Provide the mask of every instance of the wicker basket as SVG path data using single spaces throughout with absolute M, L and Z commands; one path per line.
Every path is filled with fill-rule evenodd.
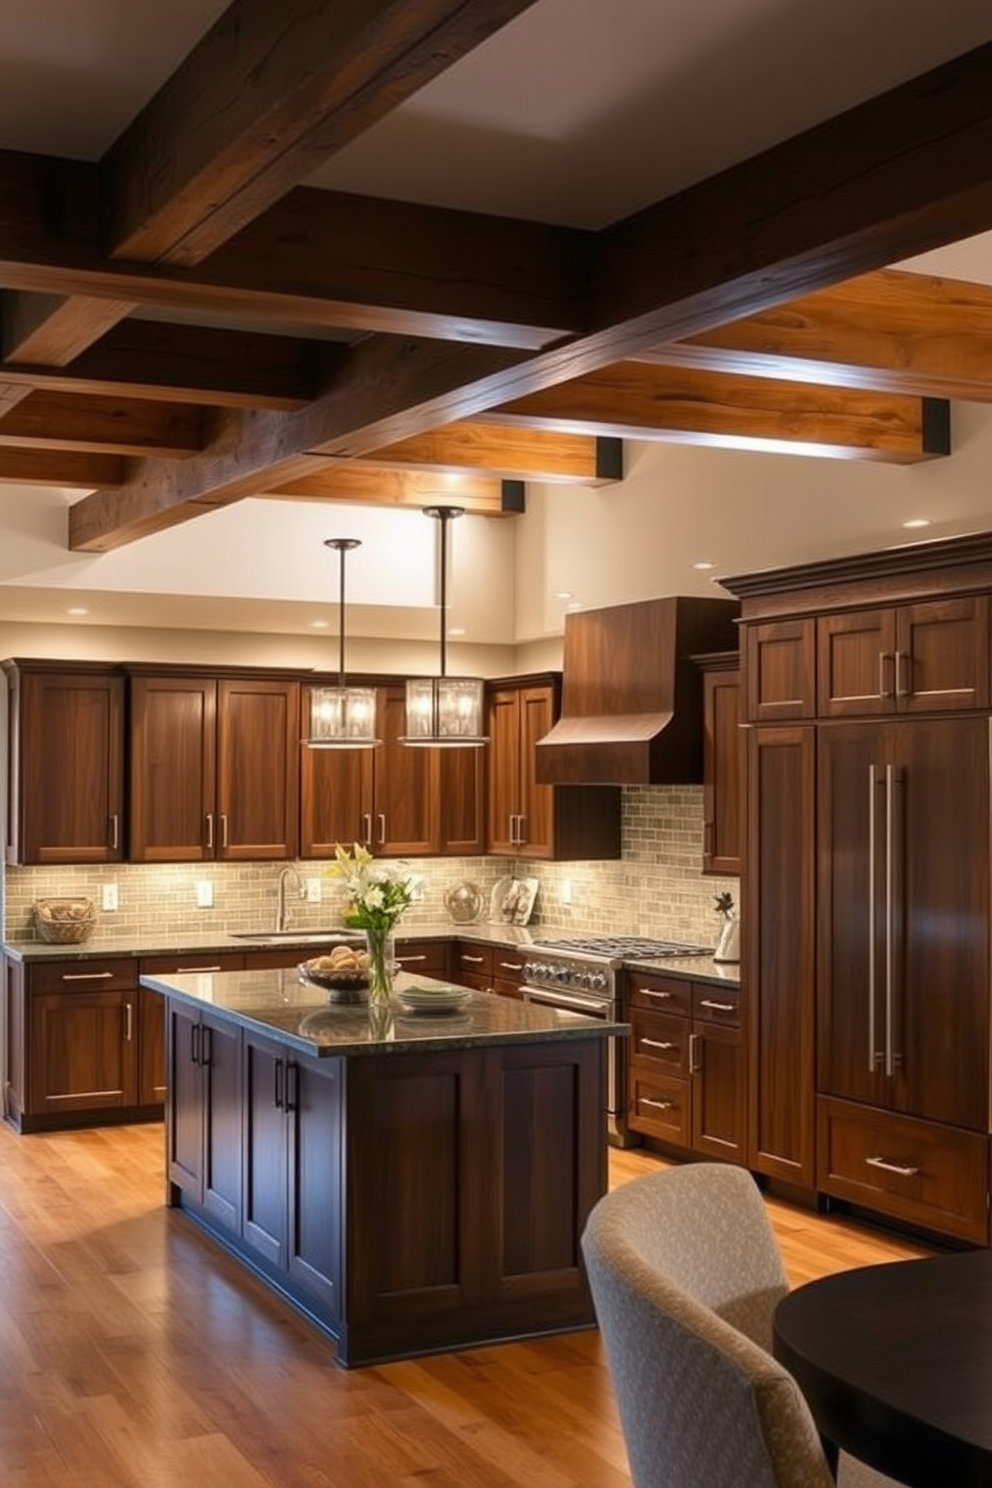
M 34 902 L 34 919 L 40 938 L 47 943 L 60 944 L 74 944 L 83 942 L 89 938 L 96 924 L 96 907 L 91 899 L 83 897 L 65 898 L 41 898 Z

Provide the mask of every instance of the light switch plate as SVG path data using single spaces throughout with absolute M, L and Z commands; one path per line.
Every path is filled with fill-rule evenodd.
M 203 908 L 208 908 L 213 906 L 214 899 L 213 894 L 213 883 L 209 880 L 200 880 L 196 882 L 196 902 L 198 907 Z
M 119 910 L 119 903 L 118 886 L 116 882 L 104 883 L 101 887 L 101 907 L 104 912 L 114 912 Z
M 322 886 L 320 877 L 310 877 L 306 879 L 305 892 L 306 901 L 310 903 L 320 903 L 322 899 Z

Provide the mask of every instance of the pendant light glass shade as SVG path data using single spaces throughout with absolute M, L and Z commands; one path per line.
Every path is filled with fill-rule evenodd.
M 345 680 L 345 553 L 360 545 L 359 539 L 325 539 L 325 545 L 339 553 L 340 563 L 339 596 L 339 677 L 337 686 L 311 688 L 310 734 L 302 741 L 306 747 L 316 749 L 346 749 L 371 748 L 382 742 L 375 738 L 376 694 L 374 688 L 347 686 Z
M 426 507 L 423 513 L 439 521 L 440 528 L 440 676 L 408 679 L 406 686 L 406 730 L 401 742 L 411 746 L 448 747 L 477 747 L 489 742 L 483 733 L 484 685 L 481 679 L 446 676 L 446 638 L 447 528 L 449 521 L 463 514 L 463 507 Z

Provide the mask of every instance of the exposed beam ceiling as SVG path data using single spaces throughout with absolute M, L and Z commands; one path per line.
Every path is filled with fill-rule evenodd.
M 385 0 L 344 8 L 305 0 L 236 0 L 98 163 L 0 153 L 0 478 L 99 488 L 69 510 L 70 547 L 101 552 L 251 495 L 420 505 L 433 472 L 471 474 L 464 505 L 484 513 L 506 512 L 505 480 L 611 481 L 622 474 L 614 440 L 633 436 L 907 462 L 947 453 L 946 398 L 991 399 L 992 290 L 885 270 L 887 263 L 992 227 L 992 44 L 985 45 L 597 233 L 312 189 L 313 169 L 516 15 L 530 0 Z

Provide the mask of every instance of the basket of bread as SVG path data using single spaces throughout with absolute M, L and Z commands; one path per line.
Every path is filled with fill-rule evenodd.
M 47 943 L 60 944 L 77 944 L 87 940 L 95 927 L 97 915 L 94 901 L 85 897 L 68 897 L 64 898 L 38 898 L 33 905 L 35 924 L 40 938 Z
M 306 980 L 320 986 L 329 992 L 331 1001 L 346 1002 L 364 1002 L 368 984 L 369 962 L 365 949 L 346 945 L 337 945 L 330 953 L 318 956 L 302 963 L 299 968 L 302 977 Z

